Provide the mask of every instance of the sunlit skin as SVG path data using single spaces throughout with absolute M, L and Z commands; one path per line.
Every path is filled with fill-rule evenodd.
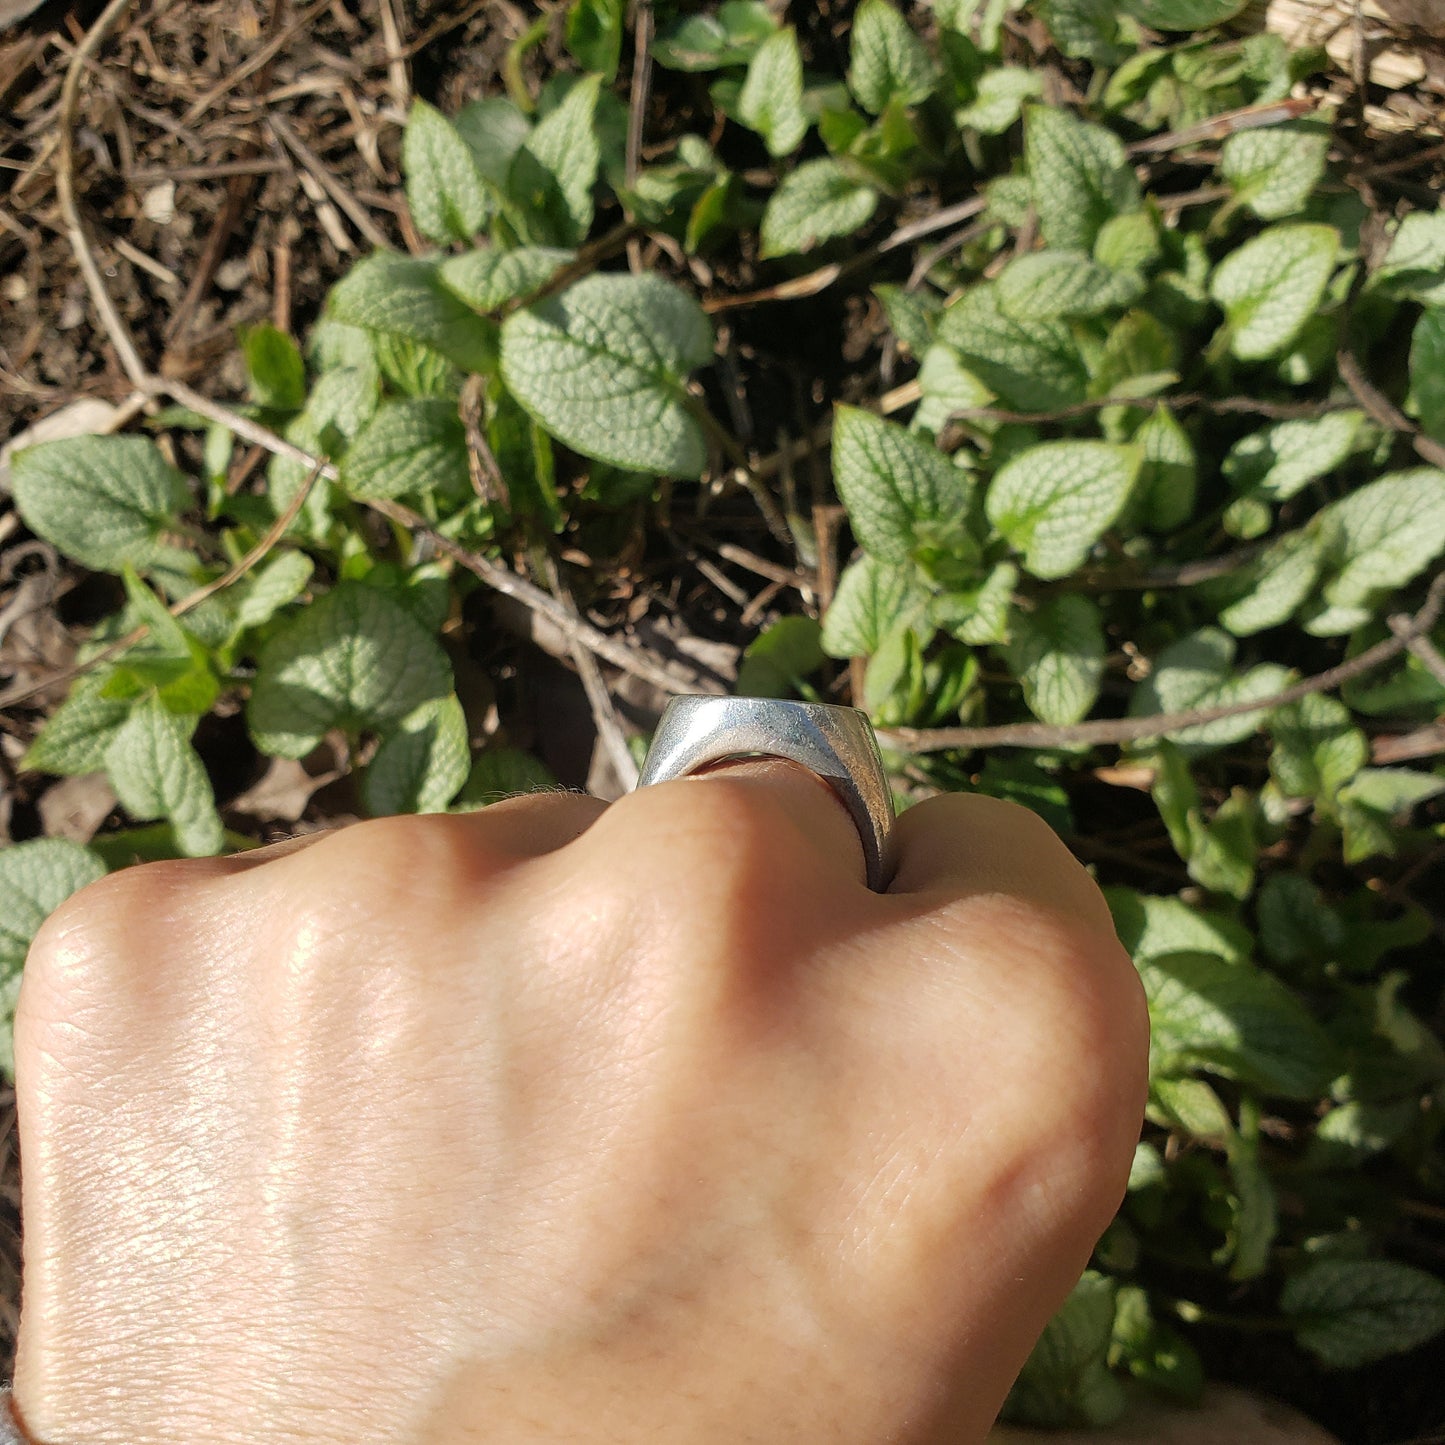
M 1147 1028 L 1140 987 L 1094 883 L 1030 813 L 980 796 L 933 798 L 899 820 L 899 871 L 887 896 L 867 891 L 853 825 L 823 784 L 789 763 L 754 763 L 645 789 L 609 806 L 572 794 L 517 799 L 469 816 L 384 820 L 241 858 L 152 865 L 115 875 L 77 895 L 45 925 L 26 968 L 16 1038 L 25 1221 L 25 1293 L 15 1391 L 29 1430 L 54 1445 L 254 1445 L 258 1442 L 552 1442 L 870 1445 L 981 1441 L 1030 1345 L 1080 1272 L 1121 1197 L 1143 1108 Z

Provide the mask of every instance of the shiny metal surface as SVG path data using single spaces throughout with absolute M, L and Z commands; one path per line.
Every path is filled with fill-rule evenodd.
M 786 700 L 685 695 L 672 701 L 663 715 L 642 770 L 639 787 L 688 775 L 718 761 L 748 756 L 780 757 L 797 763 L 825 779 L 844 803 L 857 826 L 865 857 L 868 887 L 883 892 L 892 873 L 891 839 L 894 809 L 875 735 L 866 714 L 854 708 Z

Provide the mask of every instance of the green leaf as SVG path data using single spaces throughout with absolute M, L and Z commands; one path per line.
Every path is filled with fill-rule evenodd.
M 1242 637 L 1285 623 L 1312 594 L 1323 567 L 1324 549 L 1318 534 L 1310 529 L 1284 535 L 1273 541 L 1245 571 L 1241 579 L 1249 589 L 1220 611 L 1219 620 L 1235 636 Z
M 1288 1098 L 1314 1099 L 1325 1090 L 1335 1065 L 1328 1039 L 1299 1000 L 1276 978 L 1247 963 L 1230 963 L 1208 953 L 1177 953 L 1154 958 L 1140 967 L 1151 1021 L 1151 1073 L 1167 1074 L 1197 1067 Z
M 1104 670 L 1105 646 L 1101 615 L 1097 604 L 1080 594 L 1067 593 L 1045 601 L 1033 613 L 1019 612 L 1014 617 L 1007 654 L 1008 669 L 1021 683 L 1026 704 L 1039 720 L 1051 725 L 1071 725 L 1086 717 L 1097 697 Z
M 186 720 L 166 710 L 154 697 L 132 708 L 126 721 L 113 736 L 104 754 L 106 771 L 120 803 L 137 822 L 168 818 L 174 826 L 178 845 L 187 856 L 210 856 L 222 850 L 223 831 L 208 776 L 190 741 L 194 720 Z
M 911 291 L 900 285 L 884 283 L 872 288 L 886 314 L 889 326 L 900 344 L 921 360 L 932 344 L 934 328 L 941 306 L 936 296 L 929 291 Z
M 1111 217 L 1138 209 L 1142 203 L 1138 182 L 1121 141 L 1110 130 L 1078 120 L 1068 109 L 1037 105 L 1028 107 L 1025 116 L 1025 159 L 1043 236 L 1051 247 L 1089 252 L 1104 223 Z
M 471 760 L 466 719 L 458 698 L 450 693 L 422 704 L 384 737 L 364 775 L 361 788 L 363 804 L 371 816 L 443 812 L 467 779 Z
M 1229 1279 L 1239 1281 L 1257 1278 L 1267 1270 L 1279 1225 L 1276 1195 L 1267 1170 L 1261 1159 L 1257 1142 L 1236 1138 L 1229 1144 L 1228 1159 L 1231 1184 L 1230 1210 L 1231 1220 L 1224 1252 L 1230 1260 Z
M 114 735 L 131 711 L 129 700 L 108 697 L 103 690 L 109 674 L 102 671 L 79 679 L 64 702 L 51 714 L 20 761 L 25 769 L 61 775 L 82 775 L 103 769 L 105 751 Z
M 1259 847 L 1257 827 L 1259 809 L 1254 797 L 1245 789 L 1235 789 L 1207 820 L 1198 810 L 1191 810 L 1186 819 L 1189 839 L 1187 857 L 1189 875 L 1202 887 L 1244 901 L 1253 890 Z
M 1295 1322 L 1297 1341 L 1331 1368 L 1355 1368 L 1419 1346 L 1445 1330 L 1445 1283 L 1419 1269 L 1389 1260 L 1325 1260 L 1316 1261 L 1286 1282 L 1280 1306 Z
M 1122 1387 L 1108 1371 L 1107 1362 L 1115 1320 L 1116 1286 L 1113 1280 L 1093 1271 L 1086 1271 L 1059 1312 L 1049 1322 L 1015 1382 L 1004 1411 L 1008 1417 L 1046 1426 L 1084 1425 L 1097 1427 L 1114 1422 L 1124 1411 L 1125 1399 Z
M 596 274 L 509 317 L 502 327 L 502 369 L 508 388 L 541 425 L 574 450 L 628 469 L 689 478 L 699 477 L 706 462 L 706 445 L 685 389 L 687 373 L 711 360 L 713 330 L 695 300 L 655 275 Z
M 241 340 L 253 400 L 260 406 L 285 411 L 299 410 L 306 402 L 306 378 L 304 361 L 293 339 L 270 323 L 261 323 L 247 329 Z
M 1120 940 L 1138 965 L 1168 954 L 1200 952 L 1212 954 L 1232 963 L 1248 959 L 1253 945 L 1248 931 L 1230 917 L 1188 904 L 1176 897 L 1148 895 L 1117 886 L 1104 889 Z
M 1373 856 L 1393 855 L 1397 845 L 1396 821 L 1421 803 L 1445 791 L 1445 780 L 1403 768 L 1362 768 L 1338 793 L 1339 814 L 1344 834 L 1344 854 L 1346 863 L 1356 863 Z
M 7 980 L 21 970 L 32 939 L 48 916 L 72 894 L 103 876 L 106 870 L 98 858 L 86 848 L 63 838 L 43 838 L 15 844 L 0 851 L 0 976 Z
M 1233 1140 L 1235 1133 L 1232 1119 L 1214 1089 L 1202 1080 L 1191 1078 L 1154 1078 L 1151 1072 L 1148 1117 L 1155 1122 L 1193 1138 L 1226 1145 Z
M 507 250 L 491 246 L 482 246 L 466 253 L 446 258 L 440 265 L 440 280 L 445 287 L 478 313 L 496 312 L 511 301 L 528 296 L 549 282 L 561 268 L 574 260 L 576 253 L 572 250 L 541 247 L 523 247 Z
M 314 565 L 310 557 L 300 551 L 285 551 L 274 555 L 244 583 L 235 616 L 237 631 L 261 626 L 268 621 L 281 609 L 303 593 L 314 571 Z
M 851 34 L 848 85 L 854 96 L 867 111 L 878 116 L 894 101 L 906 106 L 922 103 L 932 92 L 936 81 L 935 67 L 925 47 L 904 18 L 887 0 L 864 0 L 854 15 Z
M 493 746 L 486 749 L 476 757 L 466 782 L 456 799 L 455 808 L 479 807 L 519 794 L 558 789 L 557 781 L 544 764 L 523 749 Z
M 577 80 L 560 104 L 537 124 L 513 160 L 507 188 L 512 201 L 525 212 L 526 239 L 544 245 L 576 246 L 586 238 L 594 217 L 593 192 L 602 155 L 597 123 L 601 76 L 591 75 Z
M 1120 43 L 1119 8 L 1115 0 L 1037 0 L 1037 10 L 1061 52 L 1070 58 L 1087 59 L 1100 66 L 1115 66 L 1131 54 L 1133 47 Z
M 458 499 L 470 493 L 470 471 L 466 433 L 454 401 L 430 398 L 385 403 L 347 452 L 341 468 L 341 483 L 350 495 L 364 500 L 438 494 Z
M 1307 119 L 1237 131 L 1226 139 L 1221 150 L 1220 171 L 1240 201 L 1265 220 L 1276 220 L 1304 209 L 1322 178 L 1330 142 L 1330 127 L 1317 120 Z
M 1043 79 L 1037 71 L 1015 66 L 1002 66 L 987 71 L 979 78 L 973 100 L 953 113 L 955 124 L 961 129 L 969 129 L 991 135 L 1002 134 L 1020 119 L 1025 102 L 1042 95 Z
M 1318 309 L 1335 266 L 1340 242 L 1339 233 L 1331 226 L 1308 223 L 1274 225 L 1226 256 L 1215 269 L 1210 284 L 1210 295 L 1223 307 L 1230 332 L 1230 349 L 1237 358 L 1248 361 L 1265 359 L 1283 353 Z
M 1373 279 L 1394 294 L 1431 306 L 1445 306 L 1445 210 L 1415 211 L 1403 219 L 1380 266 Z
M 979 283 L 969 288 L 962 297 L 945 311 L 939 323 L 938 340 L 953 347 L 965 365 L 1008 407 L 1029 411 L 1048 411 L 1085 401 L 1089 391 L 1089 371 L 1074 334 L 1061 320 L 1022 320 L 1008 315 L 1001 309 L 995 283 Z
M 1275 711 L 1271 716 L 1272 751 L 1269 771 L 1284 796 L 1329 800 L 1354 777 L 1369 760 L 1369 744 L 1362 731 L 1355 726 L 1349 710 L 1335 698 L 1316 693 Z
M 736 690 L 740 696 L 783 698 L 796 696 L 798 681 L 807 678 L 823 663 L 825 656 L 821 641 L 821 630 L 816 620 L 803 616 L 786 616 L 777 620 L 745 649 L 738 672 Z
M 934 597 L 930 612 L 932 621 L 963 643 L 972 646 L 1007 643 L 1009 636 L 1009 621 L 1015 590 L 1019 577 L 1019 570 L 1011 561 L 998 564 L 974 586 L 956 588 Z
M 1409 360 L 1411 388 L 1422 429 L 1437 440 L 1445 441 L 1445 306 L 1425 309 L 1416 323 L 1413 334 Z
M 1260 942 L 1271 961 L 1283 967 L 1311 965 L 1319 969 L 1337 960 L 1345 938 L 1344 927 L 1338 915 L 1326 902 L 1319 889 L 1299 873 L 1274 873 L 1263 883 L 1256 901 Z
M 670 69 L 698 72 L 746 63 L 778 26 L 763 0 L 725 0 L 715 15 L 699 14 L 683 17 L 662 32 L 652 46 L 652 53 L 658 63 Z
M 1245 8 L 1249 0 L 1125 0 L 1120 8 L 1146 25 L 1165 31 L 1187 31 L 1208 29 L 1232 18 Z
M 1324 598 L 1330 605 L 1347 607 L 1369 603 L 1378 593 L 1396 591 L 1412 580 L 1445 550 L 1445 470 L 1424 467 L 1391 474 L 1352 492 L 1319 513 L 1316 521 L 1330 551 L 1331 576 L 1324 587 Z
M 1144 280 L 1136 273 L 1115 271 L 1092 260 L 1085 252 L 1062 250 L 1045 250 L 1018 257 L 1006 266 L 995 282 L 998 306 L 1005 314 L 1023 320 L 1091 316 L 1130 305 L 1144 292 Z
M 1188 435 L 1165 404 L 1159 403 L 1135 434 L 1133 440 L 1143 453 L 1143 461 L 1131 504 L 1136 505 L 1143 525 L 1154 531 L 1166 534 L 1183 525 L 1194 513 L 1198 470 L 1195 449 Z
M 128 562 L 142 572 L 158 568 L 182 570 L 190 560 L 189 554 L 161 540 L 191 504 L 185 478 L 166 462 L 152 442 L 135 436 L 85 436 L 42 443 L 16 453 L 11 466 L 11 485 L 20 516 L 31 530 L 72 559 L 94 570 L 117 572 Z
M 1037 577 L 1049 579 L 1067 576 L 1085 561 L 1097 540 L 1119 515 L 1137 478 L 1143 456 L 1138 448 L 1091 441 L 1068 441 L 1039 444 L 1016 455 L 1001 468 L 989 485 L 985 506 L 989 521 L 1024 558 L 1024 566 Z
M 807 252 L 822 242 L 855 232 L 871 218 L 877 206 L 878 193 L 872 186 L 854 179 L 838 162 L 828 157 L 805 162 L 785 177 L 769 200 L 761 224 L 761 257 L 766 258 Z
M 1156 261 L 1162 252 L 1158 222 L 1150 210 L 1138 210 L 1111 217 L 1101 227 L 1093 245 L 1093 259 L 1115 271 L 1132 272 L 1142 271 Z
M 474 154 L 450 121 L 425 100 L 414 100 L 403 134 L 401 159 L 408 205 L 419 231 L 437 242 L 468 241 L 484 228 L 493 208 Z
M 910 427 L 937 436 L 955 415 L 991 404 L 994 399 L 993 393 L 963 364 L 957 352 L 948 345 L 932 344 L 923 352 L 917 379 L 921 395 Z
M 1242 438 L 1231 447 L 1222 464 L 1222 472 L 1236 489 L 1283 501 L 1295 495 L 1308 484 L 1330 473 L 1348 457 L 1359 441 L 1365 414 L 1353 408 L 1316 417 L 1278 422 Z
M 556 482 L 554 453 L 550 437 L 499 382 L 488 388 L 487 440 L 508 490 L 510 513 L 556 532 L 562 530 L 564 519 Z
M 584 71 L 599 72 L 607 84 L 615 78 L 620 58 L 625 5 L 623 0 L 573 0 L 566 18 L 565 35 L 567 47 Z
M 270 639 L 260 652 L 248 710 L 249 731 L 261 752 L 298 759 L 311 750 L 329 729 L 390 731 L 424 702 L 446 696 L 451 690 L 450 666 L 440 646 L 401 603 L 379 589 L 345 580 L 300 613 Z
M 1354 1168 L 1372 1156 L 1384 1152 L 1403 1138 L 1420 1119 L 1422 1106 L 1414 1098 L 1380 1104 L 1352 1101 L 1329 1110 L 1318 1123 L 1306 1157 L 1307 1163 L 1319 1168 L 1337 1170 Z
M 496 327 L 478 315 L 442 284 L 438 262 L 378 252 L 358 263 L 330 294 L 329 314 L 336 319 L 379 333 L 402 337 L 434 348 L 465 371 L 489 371 L 496 361 Z
M 808 128 L 808 120 L 803 107 L 803 68 L 795 30 L 790 25 L 774 32 L 759 48 L 750 60 L 738 103 L 737 116 L 741 122 L 762 136 L 770 154 L 776 157 L 789 154 L 800 144 Z
M 1132 716 L 1145 716 L 1244 703 L 1273 696 L 1288 684 L 1289 669 L 1265 662 L 1242 672 L 1235 665 L 1236 641 L 1226 633 L 1211 627 L 1188 634 L 1164 649 L 1154 661 L 1150 676 L 1136 687 L 1129 709 Z M 1261 710 L 1180 729 L 1170 734 L 1171 741 L 1188 755 L 1195 756 L 1246 738 L 1259 729 L 1267 714 Z
M 511 100 L 500 96 L 492 96 L 470 103 L 459 112 L 453 122 L 457 133 L 468 147 L 478 171 L 499 208 L 510 204 L 507 187 L 516 156 L 532 131 L 532 122 Z
M 969 498 L 968 478 L 932 445 L 901 427 L 854 407 L 837 407 L 832 445 L 835 483 L 859 542 L 874 556 L 886 561 L 905 561 L 921 542 L 962 529 Z

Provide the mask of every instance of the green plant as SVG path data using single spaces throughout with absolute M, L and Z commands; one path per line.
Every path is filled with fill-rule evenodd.
M 1037 808 L 1111 877 L 1110 904 L 1148 990 L 1154 1031 L 1149 1119 L 1123 1207 L 1087 1276 L 1022 1375 L 1010 1408 L 1033 1420 L 1102 1422 L 1123 1409 L 1122 1378 L 1190 1397 L 1203 1377 L 1189 1334 L 1198 1324 L 1286 1332 L 1325 1366 L 1359 1366 L 1445 1329 L 1445 1289 L 1410 1250 L 1409 1209 L 1440 1207 L 1439 1106 L 1445 1052 L 1424 1019 L 1439 1008 L 1431 918 L 1410 893 L 1440 832 L 1434 721 L 1445 705 L 1437 563 L 1445 548 L 1445 216 L 1388 213 L 1332 159 L 1331 120 L 1287 98 L 1320 57 L 1207 29 L 1242 9 L 1234 0 L 1038 0 L 1052 50 L 1036 57 L 1010 3 L 945 0 L 908 15 L 879 0 L 858 6 L 845 68 L 755 0 L 661 18 L 652 53 L 692 129 L 666 135 L 666 156 L 640 167 L 615 79 L 626 38 L 616 0 L 573 0 L 564 34 L 579 67 L 540 88 L 484 98 L 450 119 L 418 101 L 401 150 L 411 215 L 436 252 L 369 256 L 336 286 L 306 350 L 268 326 L 244 337 L 252 420 L 286 437 L 261 489 L 227 494 L 228 424 L 177 411 L 163 425 L 207 428 L 198 479 L 139 437 L 52 442 L 16 458 L 14 496 L 27 525 L 81 565 L 121 577 L 126 605 L 95 632 L 82 677 L 32 742 L 23 765 L 54 774 L 105 772 L 138 828 L 97 842 L 107 862 L 231 847 L 191 734 L 218 700 L 244 698 L 250 735 L 263 754 L 298 759 L 335 731 L 345 736 L 370 812 L 440 810 L 538 776 L 527 759 L 472 750 L 440 630 L 478 579 L 457 558 L 518 556 L 559 598 L 556 539 L 605 517 L 640 533 L 661 480 L 742 479 L 806 567 L 818 558 L 812 518 L 782 507 L 697 380 L 714 356 L 714 329 L 690 282 L 606 268 L 630 236 L 770 282 L 759 307 L 868 279 L 912 381 L 890 391 L 869 371 L 833 415 L 832 474 L 858 546 L 823 617 L 783 616 L 746 651 L 741 689 L 831 696 L 827 658 L 850 661 L 855 700 L 875 717 L 904 803 L 930 790 L 983 790 Z M 1 961 L 16 980 L 25 942 L 46 912 L 103 866 L 97 855 L 46 840 L 0 854 Z

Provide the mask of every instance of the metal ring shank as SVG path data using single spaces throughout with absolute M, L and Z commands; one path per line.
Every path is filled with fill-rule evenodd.
M 856 825 L 864 853 L 868 886 L 876 892 L 885 889 L 892 875 L 891 833 L 894 816 L 892 799 L 872 725 L 865 714 L 854 708 L 786 700 L 686 695 L 672 700 L 662 717 L 637 785 L 643 786 L 688 775 L 713 763 L 743 756 L 771 756 L 797 762 L 827 782 L 847 808 Z

